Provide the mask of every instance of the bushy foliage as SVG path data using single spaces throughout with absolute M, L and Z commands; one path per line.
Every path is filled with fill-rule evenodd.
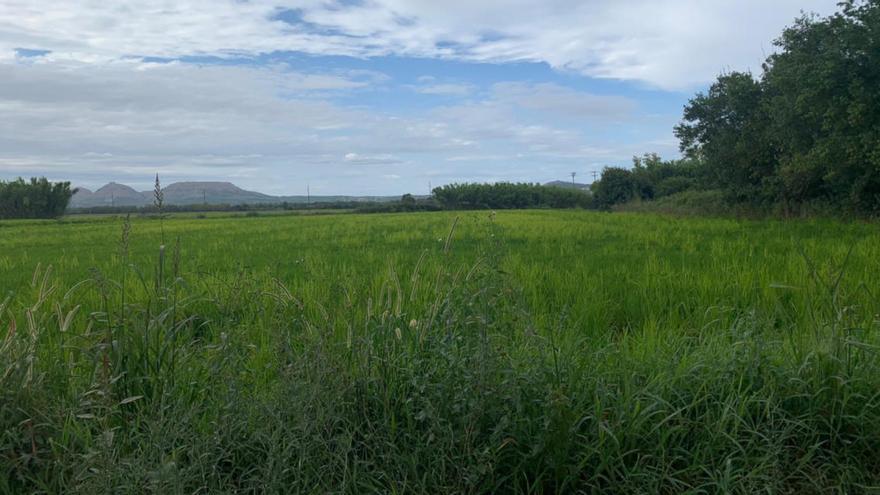
M 715 189 L 700 190 L 689 189 L 658 198 L 652 201 L 633 202 L 615 205 L 612 210 L 619 211 L 673 214 L 679 216 L 726 216 L 731 215 L 741 217 L 761 216 L 755 210 L 742 205 L 731 205 L 727 200 L 723 191 Z
M 805 16 L 784 32 L 778 43 L 780 51 L 768 59 L 763 80 L 764 101 L 771 115 L 771 135 L 779 157 L 777 165 L 784 200 L 796 203 L 828 198 L 855 211 L 880 213 L 880 1 L 871 0 L 864 2 L 844 2 L 841 12 L 821 21 Z
M 358 213 L 386 213 L 407 212 L 430 211 L 437 211 L 441 210 L 440 205 L 432 198 L 417 198 L 410 194 L 404 194 L 399 201 L 365 203 L 358 205 L 355 211 Z
M 742 73 L 723 74 L 711 87 L 707 94 L 699 94 L 689 102 L 685 109 L 683 122 L 675 128 L 675 134 L 680 140 L 680 146 L 685 155 L 699 161 L 712 186 L 725 190 L 733 200 L 758 202 L 774 198 L 774 153 L 768 139 L 769 119 L 762 102 L 762 87 L 750 74 Z
M 603 170 L 602 179 L 593 186 L 594 198 L 595 204 L 602 209 L 606 209 L 615 204 L 625 203 L 633 199 L 636 195 L 636 182 L 631 171 L 620 167 L 607 167 Z
M 691 189 L 700 188 L 703 182 L 699 165 L 695 160 L 683 160 L 663 161 L 657 154 L 647 154 L 642 157 L 634 157 L 632 170 L 619 167 L 608 167 L 604 169 L 600 180 L 593 184 L 594 204 L 598 209 L 608 209 L 613 206 L 635 200 L 647 201 L 660 198 Z
M 434 198 L 445 209 L 511 209 L 534 208 L 586 208 L 592 206 L 592 199 L 589 193 L 580 190 L 526 183 L 515 183 L 501 182 L 492 184 L 467 183 L 447 185 L 433 189 Z
M 684 150 L 691 154 L 702 153 L 707 167 L 719 170 L 719 185 L 730 191 L 736 190 L 793 206 L 819 200 L 832 202 L 854 212 L 880 213 L 880 35 L 880 2 L 873 0 L 864 2 L 845 2 L 838 13 L 822 20 L 805 15 L 785 31 L 777 42 L 778 52 L 767 59 L 762 79 L 755 81 L 746 73 L 721 76 L 708 97 L 701 95 L 691 101 L 685 113 L 686 123 L 677 129 Z M 715 134 L 699 132 L 706 127 L 718 129 Z
M 688 190 L 720 190 L 730 205 L 742 205 L 790 214 L 816 208 L 865 215 L 880 215 L 880 0 L 856 1 L 842 2 L 840 11 L 829 17 L 802 16 L 777 39 L 777 52 L 767 59 L 761 77 L 737 71 L 721 75 L 707 92 L 698 94 L 686 105 L 682 121 L 674 130 L 686 159 L 682 162 L 663 162 L 651 155 L 638 160 L 632 172 L 632 198 L 647 200 Z M 597 185 L 597 191 L 612 190 L 616 193 L 603 199 L 602 207 L 628 200 L 630 193 L 623 193 L 623 174 L 610 168 L 612 185 Z M 657 171 L 673 171 L 663 178 Z
M 70 182 L 61 182 L 53 183 L 44 178 L 32 178 L 27 182 L 20 178 L 14 181 L 0 181 L 0 219 L 25 218 L 56 218 L 63 215 L 74 192 L 70 189 Z

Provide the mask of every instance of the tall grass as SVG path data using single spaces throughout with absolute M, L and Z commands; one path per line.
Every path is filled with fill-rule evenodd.
M 658 217 L 585 215 L 538 212 L 491 216 L 424 216 L 405 231 L 389 227 L 402 217 L 357 218 L 365 231 L 311 236 L 320 249 L 345 251 L 348 257 L 299 252 L 288 244 L 275 244 L 275 258 L 256 256 L 266 239 L 298 239 L 276 219 L 229 219 L 257 240 L 234 245 L 212 230 L 213 244 L 176 241 L 167 262 L 152 224 L 124 222 L 116 256 L 78 280 L 42 263 L 0 305 L 0 491 L 7 493 L 198 493 L 365 493 L 565 493 L 866 492 L 880 487 L 876 456 L 880 443 L 880 392 L 876 246 L 869 226 L 751 223 L 664 220 Z M 376 256 L 358 256 L 365 240 L 405 246 L 406 253 L 376 248 Z M 330 218 L 297 219 L 299 227 L 320 234 Z M 744 224 L 770 241 L 764 247 L 741 235 Z M 209 269 L 198 255 L 221 256 L 218 247 L 227 253 Z M 161 230 L 179 228 L 171 218 Z M 783 244 L 792 251 L 777 259 Z

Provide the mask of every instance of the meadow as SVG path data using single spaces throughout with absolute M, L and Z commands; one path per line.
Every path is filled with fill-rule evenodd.
M 58 221 L 0 221 L 0 493 L 782 493 L 856 493 L 880 489 L 880 298 L 880 231 L 875 223 L 816 220 L 789 221 L 686 218 L 645 214 L 536 210 L 357 215 L 282 215 L 247 217 L 80 217 Z

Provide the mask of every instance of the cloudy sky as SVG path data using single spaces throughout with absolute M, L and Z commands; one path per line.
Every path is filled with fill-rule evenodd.
M 166 183 L 181 180 L 228 180 L 247 188 L 270 193 L 298 194 L 310 183 L 312 194 L 375 194 L 426 193 L 429 187 L 456 181 L 545 181 L 568 178 L 573 171 L 586 182 L 605 165 L 626 164 L 635 153 L 656 152 L 666 157 L 678 156 L 672 130 L 688 97 L 707 86 L 721 70 L 760 70 L 761 61 L 773 50 L 772 40 L 802 11 L 830 14 L 837 0 L 431 0 L 0 0 L 0 179 L 39 175 L 92 188 L 113 180 L 146 189 L 157 171 Z

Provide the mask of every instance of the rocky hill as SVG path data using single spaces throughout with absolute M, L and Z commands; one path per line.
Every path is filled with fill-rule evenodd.
M 85 188 L 78 188 L 77 192 L 71 197 L 70 207 L 113 206 L 146 206 L 150 201 L 143 194 L 128 186 L 114 182 L 110 182 L 93 192 Z
M 176 182 L 163 188 L 164 203 L 168 205 L 221 204 L 235 205 L 246 204 L 304 203 L 308 201 L 316 202 L 375 201 L 391 201 L 399 197 L 339 196 L 274 196 L 252 191 L 245 190 L 229 182 Z M 140 192 L 126 185 L 111 182 L 95 191 L 80 187 L 71 199 L 69 208 L 89 208 L 105 206 L 147 206 L 153 204 L 154 194 L 152 190 Z

